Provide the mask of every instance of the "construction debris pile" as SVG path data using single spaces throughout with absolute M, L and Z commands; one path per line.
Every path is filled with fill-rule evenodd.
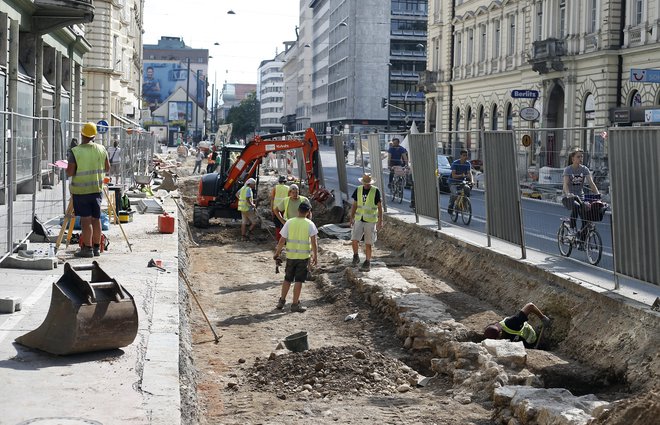
M 332 398 L 347 395 L 387 395 L 409 391 L 414 388 L 421 377 L 417 372 L 400 361 L 358 346 L 329 346 L 305 351 L 301 353 L 273 354 L 268 358 L 257 358 L 253 366 L 247 373 L 249 383 L 256 391 L 273 392 L 279 399 L 285 399 L 289 395 L 296 394 L 303 397 Z

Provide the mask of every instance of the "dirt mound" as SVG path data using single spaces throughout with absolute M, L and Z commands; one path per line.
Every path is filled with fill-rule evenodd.
M 290 353 L 265 359 L 257 358 L 252 368 L 248 372 L 248 381 L 255 390 L 274 393 L 280 398 L 286 398 L 286 394 L 293 394 L 308 391 L 318 397 L 330 397 L 349 394 L 372 395 L 372 394 L 387 395 L 399 392 L 406 392 L 415 387 L 419 376 L 415 371 L 400 361 L 363 347 L 351 345 L 347 346 L 330 346 L 309 350 L 302 353 Z
M 623 400 L 613 403 L 612 407 L 606 411 L 589 425 L 632 425 L 637 424 L 641 425 L 657 423 L 658 417 L 660 417 L 660 391 L 654 390 L 632 398 Z

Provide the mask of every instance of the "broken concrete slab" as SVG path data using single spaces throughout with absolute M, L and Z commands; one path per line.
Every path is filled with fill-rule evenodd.
M 524 345 L 521 341 L 515 342 L 507 340 L 501 340 L 485 339 L 481 344 L 495 359 L 498 363 L 514 367 L 524 367 L 526 363 L 527 355 Z

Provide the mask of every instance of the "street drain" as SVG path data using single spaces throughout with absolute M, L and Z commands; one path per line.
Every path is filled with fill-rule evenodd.
M 86 419 L 82 418 L 64 417 L 46 417 L 44 418 L 36 418 L 24 421 L 17 424 L 18 425 L 102 425 L 102 423 L 94 420 Z

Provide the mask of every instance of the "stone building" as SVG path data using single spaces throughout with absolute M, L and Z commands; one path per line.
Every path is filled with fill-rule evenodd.
M 94 21 L 87 25 L 86 36 L 93 48 L 85 58 L 84 81 L 83 118 L 88 121 L 106 120 L 111 126 L 135 126 L 140 119 L 142 66 L 142 44 L 144 0 L 94 0 L 96 10 Z
M 54 185 L 57 175 L 48 164 L 65 157 L 63 134 L 60 130 L 60 123 L 81 118 L 83 56 L 92 49 L 86 38 L 85 25 L 95 17 L 95 11 L 91 0 L 36 0 L 29 2 L 8 0 L 0 2 L 0 109 L 3 113 L 0 125 L 0 204 L 7 202 L 7 187 L 15 181 L 18 194 L 31 193 L 42 188 L 42 184 Z M 40 117 L 40 123 L 35 122 L 34 117 Z M 6 214 L 0 210 L 0 217 Z
M 630 125 L 644 122 L 644 109 L 660 108 L 660 86 L 653 72 L 633 70 L 651 70 L 660 68 L 660 52 L 658 48 L 660 13 L 660 0 L 593 0 L 577 1 L 555 0 L 451 0 L 430 0 L 429 5 L 428 65 L 419 82 L 426 94 L 426 131 L 460 130 L 468 133 L 440 136 L 446 146 L 466 146 L 474 159 L 481 156 L 479 129 L 501 130 L 515 128 L 581 128 L 577 130 L 533 132 L 534 143 L 529 148 L 528 165 L 559 167 L 564 164 L 569 149 L 577 145 L 588 151 L 596 149 L 606 165 L 606 133 L 600 130 L 610 125 Z M 524 108 L 535 108 L 541 117 L 536 121 L 524 121 L 519 114 Z M 596 130 L 583 130 L 587 126 Z

